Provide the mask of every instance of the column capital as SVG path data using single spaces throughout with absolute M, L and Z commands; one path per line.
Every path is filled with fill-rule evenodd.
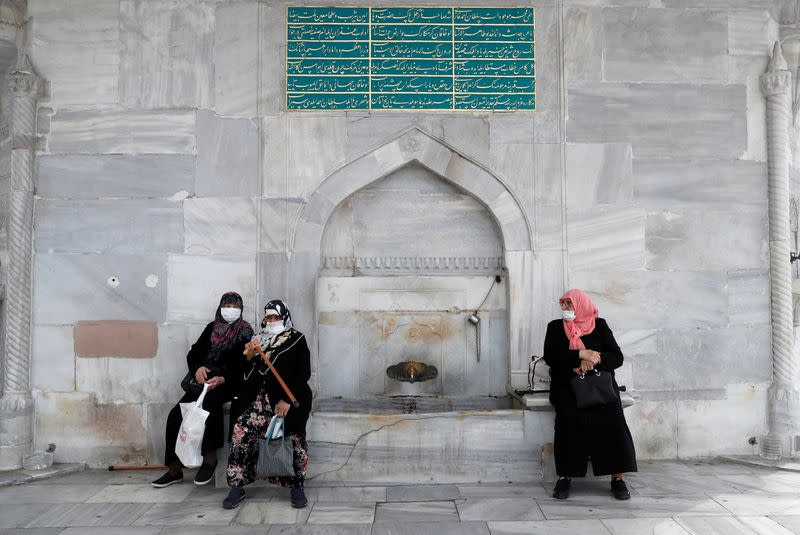
M 11 96 L 26 96 L 33 99 L 37 99 L 42 93 L 44 85 L 44 81 L 35 71 L 27 54 L 17 67 L 8 74 L 8 91 Z
M 776 41 L 774 45 L 772 56 L 768 65 L 767 72 L 760 76 L 761 90 L 765 97 L 769 97 L 777 94 L 788 93 L 791 87 L 791 73 L 788 68 L 788 65 L 783 55 L 780 43 Z

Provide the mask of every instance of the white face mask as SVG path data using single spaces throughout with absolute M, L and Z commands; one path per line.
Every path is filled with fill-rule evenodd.
M 574 320 L 576 315 L 574 310 L 562 310 L 562 316 L 565 321 L 572 321 Z
M 222 318 L 227 322 L 231 323 L 235 321 L 241 317 L 241 309 L 237 308 L 228 307 L 224 307 L 220 309 Z
M 264 332 L 270 336 L 274 336 L 284 331 L 284 325 L 283 321 L 279 321 L 272 323 L 267 323 L 264 328 Z

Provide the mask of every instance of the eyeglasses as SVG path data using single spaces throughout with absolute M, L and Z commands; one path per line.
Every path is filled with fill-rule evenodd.
M 570 299 L 559 299 L 559 301 L 558 301 L 560 305 L 571 305 L 572 303 Z

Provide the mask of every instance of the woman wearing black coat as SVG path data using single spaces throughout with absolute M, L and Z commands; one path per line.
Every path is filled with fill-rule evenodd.
M 243 303 L 241 296 L 235 292 L 228 292 L 222 296 L 213 321 L 207 325 L 187 355 L 187 363 L 190 375 L 194 380 L 194 386 L 184 381 L 188 390 L 168 414 L 166 426 L 165 464 L 169 471 L 151 484 L 155 487 L 161 488 L 183 481 L 182 464 L 175 453 L 176 440 L 183 419 L 179 404 L 197 401 L 204 383 L 210 386 L 203 403 L 203 409 L 209 412 L 202 441 L 201 451 L 204 457 L 203 462 L 195 477 L 195 484 L 204 485 L 212 480 L 217 461 L 217 449 L 223 445 L 224 433 L 223 404 L 233 398 L 244 347 L 253 335 L 253 328 L 241 318 Z
M 245 347 L 246 360 L 241 373 L 238 394 L 231 407 L 231 421 L 237 423 L 232 427 L 231 446 L 227 470 L 227 479 L 231 490 L 223 502 L 223 508 L 236 508 L 246 496 L 244 486 L 254 481 L 259 441 L 267 429 L 274 414 L 284 419 L 284 434 L 293 444 L 293 462 L 295 475 L 291 477 L 271 478 L 272 482 L 291 487 L 291 501 L 294 508 L 306 507 L 307 501 L 303 488 L 308 460 L 306 434 L 306 424 L 311 410 L 312 392 L 308 384 L 310 377 L 310 355 L 304 334 L 293 328 L 290 313 L 282 301 L 274 300 L 267 303 L 261 332 Z M 287 394 L 258 352 L 259 346 L 300 404 L 298 408 L 293 407 Z
M 616 499 L 630 499 L 630 494 L 623 479 L 624 473 L 637 471 L 633 441 L 625 420 L 616 381 L 612 382 L 618 399 L 613 403 L 579 410 L 570 380 L 579 374 L 599 370 L 614 375 L 614 371 L 623 364 L 623 355 L 606 321 L 598 316 L 598 312 L 588 295 L 579 290 L 569 290 L 559 299 L 563 317 L 548 324 L 544 346 L 544 360 L 550 366 L 551 380 L 550 401 L 556 412 L 555 424 L 554 451 L 558 478 L 553 495 L 557 500 L 569 497 L 571 477 L 584 477 L 587 470 L 587 463 L 591 461 L 594 475 L 612 475 L 611 489 Z

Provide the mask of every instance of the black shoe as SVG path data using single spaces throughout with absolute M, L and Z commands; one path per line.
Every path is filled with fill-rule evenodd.
M 291 488 L 291 501 L 292 507 L 300 509 L 306 507 L 307 503 L 307 499 L 304 492 L 303 488 Z
M 156 488 L 161 488 L 169 486 L 173 484 L 179 483 L 183 481 L 183 474 L 179 471 L 177 475 L 173 475 L 169 472 L 168 472 L 156 480 L 151 482 L 151 485 Z
M 565 499 L 569 497 L 571 482 L 570 478 L 563 477 L 558 479 L 552 496 L 556 499 Z
M 228 509 L 233 509 L 239 506 L 242 501 L 246 498 L 246 494 L 244 488 L 240 487 L 232 487 L 227 497 L 223 501 L 223 508 Z
M 623 479 L 619 478 L 613 478 L 611 482 L 611 490 L 614 497 L 618 500 L 628 500 L 631 496 L 626 484 Z
M 200 486 L 205 485 L 212 481 L 215 471 L 216 467 L 206 463 L 203 463 L 196 475 L 194 481 L 195 484 Z

